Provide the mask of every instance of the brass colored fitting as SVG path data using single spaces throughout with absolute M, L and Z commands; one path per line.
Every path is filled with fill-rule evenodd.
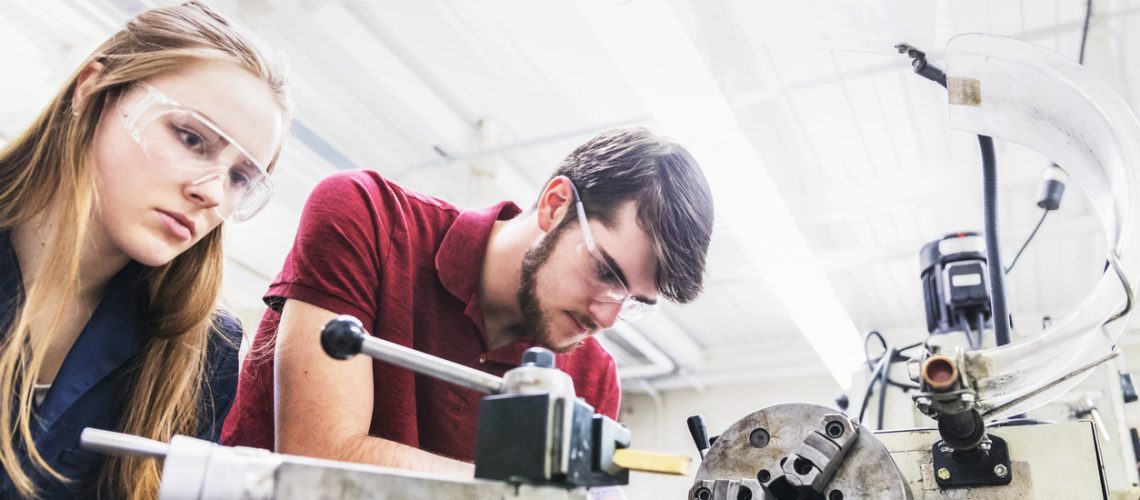
M 928 358 L 923 362 L 921 370 L 921 376 L 925 384 L 934 390 L 939 391 L 943 391 L 951 389 L 959 379 L 959 373 L 955 361 L 950 357 L 943 355 L 935 355 Z

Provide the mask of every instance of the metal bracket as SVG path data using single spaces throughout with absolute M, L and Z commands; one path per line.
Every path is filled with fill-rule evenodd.
M 944 489 L 956 489 L 985 486 L 1009 485 L 1012 480 L 1012 468 L 1007 445 L 1003 439 L 990 434 L 987 438 L 990 442 L 988 452 L 984 446 L 973 450 L 955 450 L 941 440 L 937 441 L 932 448 L 933 467 L 937 484 Z

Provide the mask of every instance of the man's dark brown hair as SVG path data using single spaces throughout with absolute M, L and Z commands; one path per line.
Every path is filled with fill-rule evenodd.
M 649 235 L 657 256 L 658 266 L 655 280 L 658 291 L 669 300 L 679 303 L 688 303 L 701 293 L 706 258 L 714 220 L 714 210 L 709 186 L 695 159 L 680 144 L 655 135 L 643 127 L 605 131 L 579 147 L 567 156 L 550 178 L 566 175 L 577 188 L 588 217 L 599 220 L 608 227 L 613 227 L 616 211 L 627 201 L 636 201 L 638 225 Z M 575 224 L 577 220 L 572 210 L 562 223 Z

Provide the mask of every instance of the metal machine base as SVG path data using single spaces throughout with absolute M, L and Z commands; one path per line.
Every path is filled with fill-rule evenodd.
M 1005 485 L 980 486 L 952 489 L 943 488 L 938 483 L 931 443 L 940 440 L 937 429 L 919 429 L 876 432 L 875 437 L 884 445 L 907 482 L 906 486 L 916 500 L 1002 500 L 1009 499 L 1032 500 L 1073 499 L 1092 500 L 1110 498 L 1104 474 L 1104 466 L 1094 425 L 1090 421 L 988 428 L 987 432 L 991 437 L 999 437 L 1005 441 L 1009 452 L 1011 481 Z

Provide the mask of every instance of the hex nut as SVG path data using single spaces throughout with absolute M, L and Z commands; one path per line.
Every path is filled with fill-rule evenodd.
M 996 476 L 1000 478 L 1005 478 L 1008 474 L 1008 468 L 1003 464 L 996 464 L 993 469 Z

